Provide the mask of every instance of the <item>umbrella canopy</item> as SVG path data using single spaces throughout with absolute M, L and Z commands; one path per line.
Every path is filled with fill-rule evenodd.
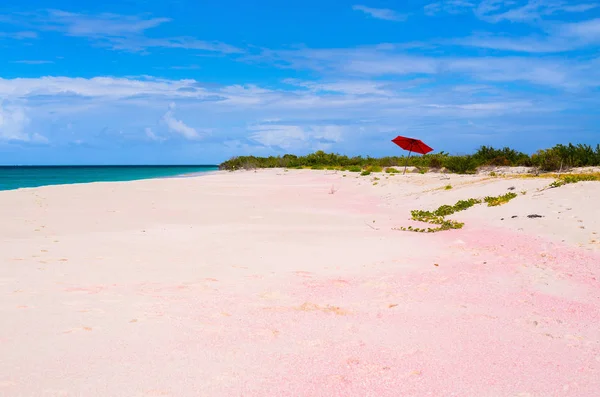
M 398 136 L 391 141 L 393 142 L 402 148 L 410 152 L 414 152 L 424 154 L 431 152 L 433 149 L 420 140 L 401 136 Z
M 420 140 L 401 136 L 398 136 L 391 141 L 393 142 L 402 148 L 409 151 L 409 155 L 406 161 L 404 170 L 403 174 L 405 174 L 409 158 L 412 152 L 423 154 L 430 153 L 433 149 Z

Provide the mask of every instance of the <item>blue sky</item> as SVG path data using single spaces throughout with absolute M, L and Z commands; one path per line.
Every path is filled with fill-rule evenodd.
M 528 152 L 562 142 L 600 144 L 600 4 L 593 1 L 531 0 L 425 0 L 304 1 L 244 0 L 198 1 L 111 0 L 100 2 L 78 2 L 71 0 L 5 0 L 0 7 L 0 164 L 136 164 L 216 163 L 235 155 L 303 154 L 320 149 L 348 154 L 389 155 L 401 153 L 389 140 L 399 134 L 421 138 L 438 151 L 468 153 L 481 145 L 509 146 Z

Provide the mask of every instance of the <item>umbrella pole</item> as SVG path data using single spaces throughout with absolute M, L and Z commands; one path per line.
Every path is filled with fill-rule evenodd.
M 409 156 L 407 158 L 405 162 L 405 166 L 403 174 L 404 175 L 406 171 L 407 167 L 408 161 L 410 158 L 410 156 L 412 152 L 412 150 L 409 151 Z

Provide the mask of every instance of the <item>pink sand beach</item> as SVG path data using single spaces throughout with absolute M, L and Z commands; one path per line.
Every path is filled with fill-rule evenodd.
M 361 176 L 344 172 L 299 170 L 259 170 L 255 172 L 220 172 L 200 177 L 45 187 L 0 192 L 0 396 L 178 396 L 341 396 L 598 397 L 600 389 L 600 182 L 583 182 L 546 190 L 552 179 L 423 174 Z M 519 196 L 499 208 L 480 205 L 448 217 L 465 223 L 464 229 L 428 234 L 398 231 L 398 227 L 417 224 L 409 219 L 411 209 L 432 209 L 464 199 L 500 195 L 512 190 Z

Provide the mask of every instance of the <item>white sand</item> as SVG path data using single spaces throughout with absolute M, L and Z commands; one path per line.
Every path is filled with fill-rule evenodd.
M 366 285 L 378 285 L 395 272 L 415 272 L 424 265 L 418 260 L 420 251 L 433 263 L 460 253 L 454 248 L 471 229 L 499 228 L 526 236 L 537 235 L 594 254 L 600 250 L 600 183 L 585 182 L 542 191 L 552 180 L 496 178 L 436 174 L 374 175 L 362 177 L 348 172 L 296 170 L 260 170 L 256 172 L 219 173 L 191 178 L 55 186 L 0 192 L 0 366 L 0 396 L 34 396 L 243 395 L 324 395 L 285 391 L 286 380 L 271 386 L 281 394 L 261 393 L 261 386 L 231 386 L 246 373 L 252 374 L 250 383 L 268 379 L 269 361 L 258 364 L 249 356 L 228 356 L 233 351 L 255 351 L 236 339 L 220 348 L 217 330 L 244 334 L 247 328 L 264 320 L 251 312 L 268 301 L 278 307 L 302 303 L 290 276 L 316 280 L 364 278 Z M 510 186 L 520 196 L 502 207 L 477 206 L 450 218 L 466 222 L 465 230 L 429 235 L 393 231 L 394 227 L 410 224 L 410 209 L 430 209 L 462 199 L 507 193 Z M 520 280 L 540 292 L 539 281 L 552 277 L 548 271 L 522 273 Z M 556 287 L 543 287 L 576 299 L 585 290 L 557 282 Z M 210 340 L 219 359 L 204 356 L 195 337 L 201 335 L 203 341 Z M 350 312 L 360 312 L 360 307 L 387 299 L 388 294 L 360 303 Z M 302 307 L 321 311 L 330 292 L 321 292 L 322 303 Z M 217 318 L 240 319 L 228 324 L 213 323 Z M 516 285 L 512 275 L 501 276 L 504 283 Z M 207 318 L 200 329 L 194 328 L 198 318 Z M 578 384 L 595 387 L 587 377 Z M 527 215 L 536 213 L 544 218 L 530 219 Z

